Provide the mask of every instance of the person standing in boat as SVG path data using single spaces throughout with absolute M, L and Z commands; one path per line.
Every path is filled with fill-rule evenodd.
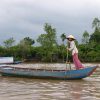
M 84 68 L 84 67 L 80 61 L 78 57 L 78 50 L 75 44 L 75 39 L 73 35 L 69 35 L 67 38 L 69 44 L 69 48 L 68 46 L 67 50 L 72 52 L 73 61 L 75 65 L 76 69 Z

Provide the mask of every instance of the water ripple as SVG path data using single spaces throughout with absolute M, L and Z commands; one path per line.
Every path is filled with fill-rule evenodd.
M 67 81 L 61 80 L 55 80 L 37 79 L 20 78 L 10 77 L 0 77 L 0 100 L 100 100 L 100 73 L 99 75 L 100 70 L 99 68 L 92 76 L 91 76 L 82 80 L 65 80 Z

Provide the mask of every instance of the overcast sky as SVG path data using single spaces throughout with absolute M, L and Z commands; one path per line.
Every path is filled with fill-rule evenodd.
M 40 34 L 45 33 L 43 29 L 44 23 L 49 23 L 55 28 L 56 28 L 58 39 L 59 42 L 60 40 L 60 35 L 63 33 L 70 34 L 74 35 L 77 39 L 79 41 L 80 41 L 83 33 L 86 30 L 91 33 L 93 32 L 92 25 L 91 25 L 94 18 L 96 17 L 100 18 L 100 0 L 0 0 L 0 44 L 2 44 L 4 40 L 9 39 L 7 38 L 14 37 L 14 38 L 16 41 L 17 42 L 24 38 L 25 37 L 30 37 L 34 39 L 38 39 L 37 38 Z

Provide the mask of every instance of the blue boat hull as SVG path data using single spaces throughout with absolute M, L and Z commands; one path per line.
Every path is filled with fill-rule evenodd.
M 2 66 L 4 67 L 0 67 L 0 73 L 3 75 L 8 76 L 12 76 L 27 77 L 40 78 L 44 78 L 59 79 L 66 79 L 64 80 L 71 79 L 80 79 L 90 76 L 95 70 L 98 66 L 95 66 L 91 67 L 78 70 L 49 70 L 39 69 L 35 69 L 21 68 L 6 66 Z

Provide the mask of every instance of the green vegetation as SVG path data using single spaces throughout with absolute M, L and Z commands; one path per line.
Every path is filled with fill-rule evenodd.
M 52 55 L 55 53 L 57 45 L 56 40 L 56 30 L 55 29 L 51 27 L 52 26 L 46 23 L 44 27 L 44 31 L 47 33 L 43 34 L 42 34 L 38 37 L 37 42 L 39 42 L 40 43 L 42 48 L 41 47 L 42 51 L 41 54 L 42 52 L 41 56 L 42 54 L 42 60 L 45 61 L 51 61 L 52 63 Z
M 43 62 L 65 62 L 66 60 L 67 53 L 66 48 L 67 45 L 68 47 L 68 44 L 65 45 L 64 42 L 66 38 L 66 37 L 65 33 L 62 33 L 60 37 L 62 41 L 62 44 L 58 44 L 57 40 L 57 36 L 56 29 L 51 26 L 51 25 L 47 23 L 44 25 L 44 29 L 45 33 L 38 36 L 37 41 L 35 41 L 31 38 L 30 37 L 26 37 L 19 42 L 19 43 L 15 45 L 15 41 L 12 37 L 4 41 L 4 46 L 0 46 L 0 56 L 12 56 L 16 59 L 14 60 L 29 60 Z M 82 42 L 80 45 L 77 40 L 76 42 L 79 50 L 79 56 L 81 60 L 81 61 L 86 62 L 100 62 L 100 20 L 97 18 L 96 17 L 93 21 L 92 26 L 94 30 L 94 31 L 91 35 L 86 31 L 84 31 L 82 38 Z M 34 46 L 34 43 L 37 42 L 41 45 L 37 46 Z M 69 53 L 69 58 L 71 62 L 72 60 L 71 53 Z

